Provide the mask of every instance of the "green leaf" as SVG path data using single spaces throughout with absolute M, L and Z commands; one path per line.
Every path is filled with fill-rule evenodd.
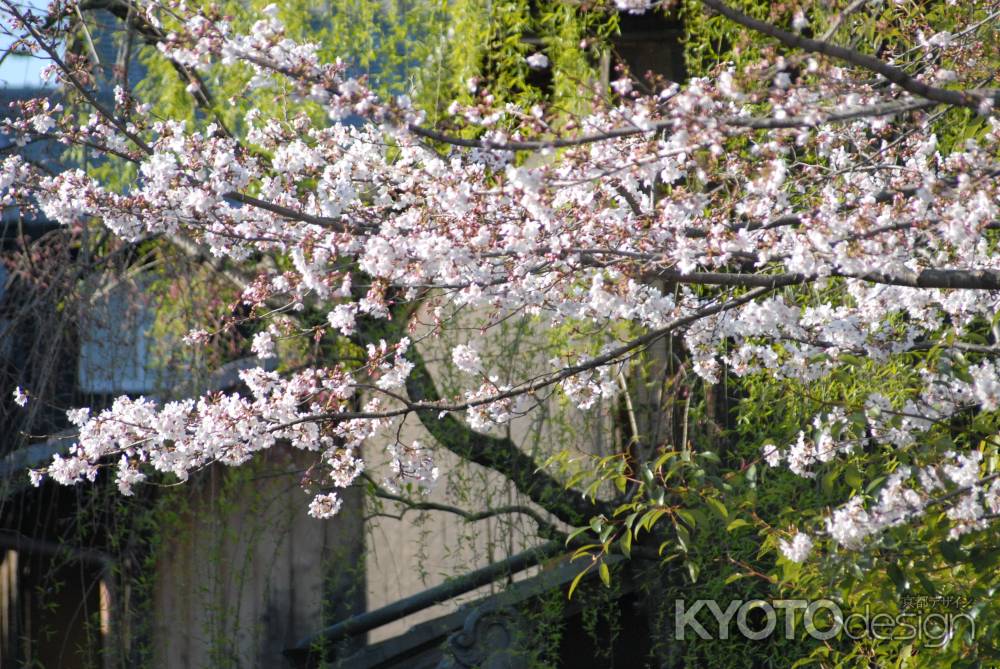
M 681 524 L 676 524 L 675 527 L 678 543 L 680 547 L 685 553 L 689 551 L 688 546 L 690 543 L 690 534 L 686 527 Z
M 601 561 L 599 568 L 599 575 L 602 582 L 604 586 L 609 588 L 611 584 L 610 579 L 610 571 L 608 567 L 606 562 Z
M 665 503 L 665 499 L 666 491 L 661 487 L 657 487 L 654 492 L 650 493 L 650 497 L 653 504 L 657 506 L 663 506 Z
M 644 528 L 647 532 L 651 531 L 652 527 L 660 517 L 661 517 L 666 513 L 665 509 L 651 509 L 644 514 L 639 521 L 635 529 L 636 537 L 638 537 L 638 531 Z
M 909 588 L 909 584 L 897 563 L 890 563 L 887 568 L 887 572 L 890 578 L 896 587 L 898 593 L 902 594 L 906 590 Z
M 615 485 L 619 492 L 624 493 L 626 489 L 628 480 L 626 476 L 616 476 L 614 480 Z
M 631 558 L 632 535 L 631 531 L 626 530 L 619 539 L 619 545 L 623 554 L 627 558 Z
M 833 470 L 823 476 L 821 483 L 823 492 L 827 495 L 832 495 L 834 491 L 837 475 L 837 471 Z
M 699 567 L 696 563 L 692 562 L 686 563 L 688 571 L 690 577 L 692 582 L 697 582 L 700 571 Z
M 636 508 L 634 503 L 625 503 L 616 508 L 613 513 L 613 517 L 617 517 L 629 510 Z
M 571 583 L 569 590 L 568 589 L 567 599 L 571 599 L 574 592 L 577 587 L 585 574 L 589 571 L 592 565 L 589 566 L 578 574 L 576 576 Z
M 652 466 L 652 469 L 657 470 L 661 469 L 666 462 L 671 458 L 677 455 L 676 451 L 668 451 L 659 456 Z
M 937 589 L 931 581 L 922 571 L 917 571 L 917 580 L 920 581 L 920 585 L 924 586 L 924 591 L 929 595 L 937 595 Z
M 939 546 L 939 551 L 946 560 L 953 564 L 957 564 L 963 561 L 965 557 L 961 549 L 958 541 L 950 540 L 948 541 L 943 541 Z
M 703 451 L 697 454 L 702 459 L 716 464 L 721 462 L 720 457 L 715 452 L 711 451 Z
M 879 476 L 872 480 L 865 489 L 865 492 L 870 494 L 874 491 L 881 486 L 881 484 L 885 481 L 887 477 L 883 475 L 884 476 Z
M 863 479 L 857 467 L 853 463 L 847 467 L 844 473 L 844 481 L 855 490 L 860 490 L 863 485 Z
M 697 524 L 696 516 L 689 510 L 685 509 L 677 509 L 675 512 L 678 517 L 692 530 L 696 528 Z
M 643 464 L 643 465 L 640 471 L 641 476 L 646 487 L 653 487 L 655 483 L 654 475 L 648 464 Z
M 726 528 L 727 532 L 732 532 L 742 527 L 748 526 L 751 524 L 743 519 L 737 518 L 732 521 L 728 524 Z
M 724 520 L 728 519 L 728 510 L 724 504 L 716 498 L 706 498 L 706 503 Z
M 902 667 L 906 666 L 907 662 L 906 661 L 910 659 L 912 655 L 913 646 L 912 642 L 903 646 L 900 650 L 897 662 L 897 667 Z
M 588 525 L 583 527 L 577 528 L 570 533 L 567 537 L 566 541 L 566 545 L 569 545 L 572 541 L 575 538 L 586 532 L 590 531 L 591 529 Z
M 726 577 L 723 583 L 727 585 L 741 579 L 746 575 L 740 572 L 735 572 Z

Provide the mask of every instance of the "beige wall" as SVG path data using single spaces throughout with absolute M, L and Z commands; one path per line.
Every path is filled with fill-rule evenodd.
M 383 606 L 493 562 L 499 561 L 545 540 L 537 538 L 535 521 L 520 513 L 469 523 L 457 515 L 439 511 L 408 511 L 402 518 L 374 517 L 365 532 L 368 610 Z M 497 427 L 493 432 L 500 437 L 506 434 L 525 451 L 534 454 L 539 464 L 549 455 L 564 448 L 581 455 L 606 452 L 608 425 L 600 410 L 585 415 L 564 405 L 554 396 L 539 409 L 513 421 L 509 427 Z M 472 512 L 515 504 L 532 505 L 505 478 L 437 447 L 436 460 L 442 476 L 423 499 L 450 505 Z M 476 341 L 490 372 L 513 372 L 512 378 L 523 378 L 537 372 L 548 357 L 544 350 L 545 341 L 541 333 L 517 333 L 499 328 L 484 334 L 473 329 L 465 330 L 467 341 Z M 452 346 L 460 341 L 436 336 L 422 338 L 419 328 L 414 338 L 443 395 L 455 372 L 449 365 Z M 401 427 L 394 426 L 366 443 L 365 458 L 378 473 L 377 463 L 384 460 L 384 445 L 393 440 L 434 445 L 434 440 L 413 415 Z M 484 587 L 448 604 L 434 607 L 373 631 L 369 641 L 381 640 L 403 632 L 415 624 L 447 613 L 460 603 L 489 594 L 491 587 Z M 387 502 L 385 512 L 399 514 L 401 507 Z
M 276 451 L 257 467 L 260 478 L 218 468 L 192 487 L 187 509 L 167 538 L 157 572 L 153 637 L 156 647 L 155 666 L 164 668 L 217 667 L 287 667 L 281 652 L 322 627 L 329 620 L 363 608 L 363 563 L 359 558 L 361 543 L 361 497 L 353 492 L 347 495 L 339 517 L 323 522 L 306 515 L 309 499 L 299 486 L 299 474 L 274 475 L 308 463 L 307 455 Z
M 366 532 L 367 601 L 369 609 L 375 609 L 438 584 L 448 578 L 460 575 L 507 557 L 537 543 L 534 522 L 518 514 L 468 523 L 456 515 L 438 511 L 409 511 L 401 519 L 378 517 L 372 519 Z M 473 511 L 503 505 L 525 502 L 500 476 L 486 472 L 483 468 L 465 463 L 449 453 L 440 453 L 437 462 L 449 474 L 432 489 L 425 499 Z M 447 605 L 434 607 L 373 631 L 369 637 L 370 641 L 378 641 L 403 632 L 416 623 L 439 616 L 453 609 L 457 603 L 485 595 L 491 590 L 487 586 Z M 384 510 L 398 514 L 400 509 L 389 503 Z M 418 433 L 422 429 L 414 427 L 411 433 Z

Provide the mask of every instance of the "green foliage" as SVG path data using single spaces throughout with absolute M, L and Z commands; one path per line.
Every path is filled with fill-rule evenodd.
M 612 552 L 647 559 L 657 556 L 670 578 L 652 585 L 665 601 L 777 599 L 834 599 L 846 613 L 914 614 L 917 598 L 934 598 L 928 610 L 955 617 L 965 613 L 975 620 L 975 629 L 960 626 L 960 633 L 942 643 L 940 625 L 923 630 L 922 638 L 884 640 L 839 638 L 823 645 L 803 633 L 789 641 L 776 635 L 765 642 L 749 641 L 737 635 L 727 640 L 686 638 L 682 654 L 686 666 L 785 666 L 788 660 L 816 661 L 817 666 L 883 666 L 936 667 L 976 658 L 987 666 L 995 658 L 993 594 L 997 585 L 997 537 L 985 531 L 950 540 L 944 508 L 929 517 L 915 536 L 910 525 L 899 528 L 870 550 L 851 556 L 833 554 L 798 565 L 781 556 L 777 542 L 801 529 L 817 533 L 830 509 L 855 493 L 876 497 L 887 473 L 902 465 L 921 466 L 947 450 L 979 450 L 983 456 L 983 477 L 998 472 L 1000 419 L 981 416 L 970 424 L 959 416 L 934 427 L 915 446 L 905 449 L 875 444 L 822 466 L 813 480 L 800 477 L 783 468 L 770 469 L 759 459 L 763 443 L 792 443 L 801 429 L 809 430 L 812 417 L 832 406 L 844 407 L 860 443 L 864 438 L 863 400 L 878 391 L 900 409 L 918 385 L 916 362 L 932 366 L 968 364 L 953 352 L 936 349 L 901 354 L 884 361 L 854 358 L 808 385 L 761 374 L 730 380 L 742 396 L 735 425 L 720 438 L 693 430 L 690 449 L 661 451 L 656 459 L 635 467 L 623 453 L 585 461 L 556 456 L 548 463 L 564 472 L 569 483 L 595 499 L 607 487 L 630 496 L 609 517 L 599 516 L 569 535 L 578 555 L 599 562 Z M 902 413 L 890 422 L 900 428 Z M 942 609 L 941 598 L 952 598 Z
M 777 544 L 801 529 L 819 534 L 830 509 L 856 493 L 875 500 L 888 473 L 902 465 L 917 466 L 937 460 L 943 452 L 978 450 L 983 454 L 982 477 L 997 473 L 997 436 L 1000 426 L 997 416 L 952 417 L 933 426 L 915 445 L 902 449 L 866 439 L 863 403 L 869 395 L 881 392 L 898 412 L 914 395 L 920 369 L 940 369 L 958 375 L 980 358 L 946 348 L 951 341 L 943 334 L 944 347 L 900 354 L 885 360 L 843 357 L 844 364 L 809 384 L 762 375 L 725 378 L 726 396 L 739 398 L 731 424 L 717 431 L 698 428 L 711 419 L 713 399 L 703 386 L 687 377 L 680 380 L 692 397 L 683 439 L 666 444 L 652 463 L 637 465 L 624 453 L 582 462 L 563 456 L 549 462 L 595 500 L 609 487 L 627 496 L 610 516 L 599 516 L 570 536 L 579 554 L 598 560 L 611 553 L 660 558 L 660 571 L 647 584 L 652 595 L 668 603 L 659 612 L 665 628 L 671 626 L 673 599 L 834 599 L 848 613 L 919 613 L 919 598 L 939 598 L 921 612 L 972 616 L 976 628 L 961 623 L 954 637 L 934 639 L 942 627 L 932 625 L 917 639 L 852 639 L 844 635 L 823 644 L 803 633 L 789 641 L 773 636 L 765 641 L 686 639 L 683 644 L 661 640 L 661 651 L 679 666 L 746 667 L 777 666 L 866 667 L 988 667 L 999 662 L 996 638 L 997 537 L 986 530 L 950 539 L 944 506 L 921 521 L 918 533 L 911 524 L 892 531 L 871 549 L 849 556 L 820 551 L 802 566 L 783 558 Z M 889 58 L 914 75 L 949 62 L 927 63 L 915 41 L 918 30 L 931 34 L 981 22 L 987 10 L 964 3 L 930 2 L 865 3 L 864 10 L 838 16 L 850 3 L 765 3 L 754 0 L 731 0 L 728 4 L 757 17 L 788 27 L 797 6 L 806 9 L 809 33 Z M 777 70 L 749 70 L 748 65 L 784 56 L 793 64 L 804 57 L 784 52 L 769 41 L 704 10 L 700 2 L 689 0 L 678 4 L 684 21 L 686 66 L 694 76 L 714 76 L 721 67 L 733 66 L 745 92 L 764 92 Z M 844 430 L 866 446 L 822 466 L 814 479 L 801 478 L 784 469 L 769 469 L 761 460 L 761 445 L 793 443 L 801 429 L 811 434 L 813 416 L 835 406 L 843 407 L 849 420 Z M 983 133 L 983 119 L 963 109 L 929 115 L 943 151 Z M 983 86 L 993 78 L 998 57 L 996 33 L 982 33 Z M 798 293 L 801 306 L 829 300 L 831 294 L 813 291 Z M 982 342 L 995 323 L 981 323 Z M 642 361 L 635 361 L 631 374 L 641 373 Z M 901 428 L 901 414 L 889 422 Z
M 566 608 L 566 602 L 561 591 L 553 590 L 540 596 L 534 609 L 523 608 L 521 612 L 527 624 L 525 626 L 529 631 L 529 637 L 524 647 L 531 649 L 531 656 L 528 660 L 528 665 L 534 669 L 554 669 L 559 666 L 559 652 L 565 629 L 564 613 Z
M 526 107 L 544 100 L 564 111 L 581 111 L 595 77 L 594 68 L 617 24 L 614 12 L 583 12 L 571 4 L 550 0 L 534 3 L 522 0 L 389 3 L 366 0 L 335 0 L 321 6 L 300 0 L 289 0 L 279 4 L 279 16 L 291 38 L 319 43 L 321 58 L 344 60 L 353 76 L 365 76 L 382 97 L 409 94 L 434 123 L 453 100 L 475 102 L 474 90 L 488 90 L 499 103 L 510 101 Z M 140 98 L 151 103 L 156 115 L 198 124 L 220 121 L 240 135 L 246 110 L 257 109 L 270 118 L 287 120 L 303 109 L 320 125 L 326 122 L 319 107 L 267 91 L 247 91 L 251 70 L 243 65 L 213 66 L 203 79 L 214 103 L 210 110 L 199 110 L 173 66 L 152 47 L 143 48 L 141 58 L 146 74 L 135 88 Z M 235 17 L 235 28 L 244 30 L 260 18 L 268 0 L 212 4 L 221 13 Z M 551 91 L 534 80 L 524 58 L 538 50 L 544 51 L 552 63 Z M 167 29 L 181 29 L 171 24 L 170 17 L 162 17 Z

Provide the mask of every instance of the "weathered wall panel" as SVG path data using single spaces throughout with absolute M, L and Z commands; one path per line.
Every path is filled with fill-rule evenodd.
M 299 473 L 276 476 L 275 472 L 301 469 L 309 458 L 274 453 L 265 466 L 254 466 L 256 477 L 218 469 L 199 485 L 172 536 L 168 537 L 159 561 L 155 599 L 156 666 L 166 669 L 196 667 L 285 667 L 282 651 L 336 616 L 363 609 L 362 567 L 361 498 L 353 492 L 345 495 L 342 513 L 332 521 L 319 521 L 306 515 L 309 499 L 299 486 Z

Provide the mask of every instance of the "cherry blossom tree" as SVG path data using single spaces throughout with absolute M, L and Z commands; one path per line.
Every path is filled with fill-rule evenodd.
M 380 98 L 341 61 L 324 62 L 315 44 L 289 40 L 275 10 L 267 12 L 244 34 L 226 17 L 167 0 L 136 5 L 164 55 L 190 74 L 214 66 L 250 69 L 252 89 L 319 104 L 327 120 L 247 113 L 238 132 L 216 123 L 198 131 L 179 121 L 153 117 L 126 89 L 117 89 L 113 106 L 97 99 L 79 66 L 61 57 L 53 29 L 5 0 L 2 11 L 53 64 L 52 75 L 87 101 L 93 113 L 81 124 L 44 99 L 26 104 L 5 130 L 26 143 L 43 136 L 88 146 L 135 167 L 135 179 L 117 189 L 79 170 L 46 175 L 15 154 L 4 158 L 0 179 L 2 204 L 39 211 L 66 226 L 93 219 L 126 241 L 158 239 L 204 249 L 241 288 L 243 305 L 263 323 L 252 350 L 265 359 L 283 337 L 347 337 L 364 351 L 363 360 L 312 365 L 287 374 L 250 368 L 240 375 L 249 393 L 214 394 L 166 403 L 121 396 L 108 409 L 70 411 L 79 442 L 31 477 L 73 485 L 110 469 L 124 495 L 156 471 L 181 478 L 213 462 L 237 466 L 280 441 L 316 454 L 310 512 L 321 519 L 337 513 L 340 491 L 365 475 L 360 446 L 375 433 L 416 415 L 443 447 L 503 474 L 549 515 L 538 522 L 552 533 L 567 525 L 590 528 L 600 539 L 589 551 L 638 550 L 638 533 L 668 516 L 681 544 L 692 523 L 663 494 L 676 492 L 669 473 L 683 470 L 687 488 L 725 513 L 730 475 L 696 479 L 700 454 L 687 443 L 648 443 L 637 429 L 632 450 L 593 465 L 594 480 L 618 485 L 620 496 L 567 494 L 556 466 L 542 467 L 496 431 L 557 395 L 584 411 L 625 394 L 642 354 L 666 339 L 683 344 L 683 364 L 708 386 L 765 380 L 769 388 L 810 395 L 814 411 L 791 433 L 760 434 L 756 461 L 735 464 L 729 474 L 782 469 L 807 480 L 863 464 L 866 483 L 848 485 L 836 506 L 767 532 L 788 562 L 805 564 L 819 552 L 850 555 L 877 545 L 889 531 L 915 532 L 944 516 L 949 541 L 986 529 L 1000 512 L 994 416 L 1000 404 L 996 340 L 1000 262 L 997 246 L 999 93 L 995 88 L 997 7 L 991 2 L 946 3 L 954 28 L 917 34 L 876 54 L 832 39 L 864 2 L 832 12 L 817 3 L 801 2 L 762 18 L 721 0 L 700 0 L 698 11 L 756 36 L 766 46 L 757 61 L 647 92 L 628 76 L 595 93 L 591 114 L 570 117 L 554 109 L 496 104 L 486 85 L 475 90 L 472 104 L 452 103 L 449 119 L 432 125 L 407 97 Z M 574 334 L 522 379 L 501 379 L 469 341 L 455 346 L 451 357 L 465 384 L 456 394 L 440 393 L 413 337 L 436 336 L 454 325 L 457 313 L 472 316 L 483 333 L 515 316 L 529 316 L 538 328 L 571 327 Z M 431 482 L 437 465 L 419 442 L 389 444 L 396 484 Z M 195 347 L 210 333 L 192 330 L 187 339 Z M 628 2 L 622 9 L 644 13 L 651 5 Z M 323 324 L 306 324 L 306 312 L 322 313 Z M 31 388 L 14 391 L 19 401 L 31 400 Z M 961 118 L 963 135 L 947 132 Z

